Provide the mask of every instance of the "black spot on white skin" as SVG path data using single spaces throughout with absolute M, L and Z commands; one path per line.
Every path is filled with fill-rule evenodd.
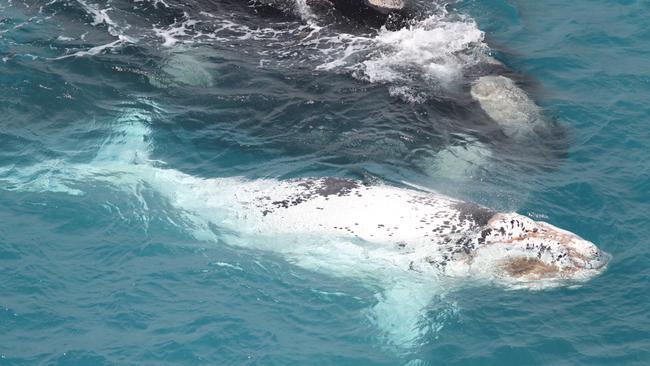
M 483 229 L 496 212 L 481 206 L 470 203 L 451 203 L 451 208 L 449 201 L 440 201 L 433 196 L 421 195 L 408 196 L 407 201 L 419 208 L 412 224 L 406 226 L 402 230 L 418 230 L 425 239 L 433 245 L 444 246 L 438 250 L 448 250 L 450 254 L 445 260 L 452 260 L 456 253 L 464 256 L 472 253 L 478 245 L 485 244 L 488 236 L 498 233 L 506 236 L 506 226 L 499 229 Z M 283 208 L 289 208 L 313 200 L 334 198 L 359 195 L 366 187 L 355 181 L 336 178 L 324 178 L 312 180 L 299 180 L 292 184 L 287 194 L 280 194 L 278 190 L 274 195 L 261 197 L 256 203 L 264 217 Z M 378 230 L 380 236 L 387 236 L 399 240 L 401 235 L 396 234 L 400 228 L 396 226 L 391 226 L 392 222 L 375 224 Z M 360 228 L 360 222 L 350 221 L 347 227 L 337 226 L 333 227 L 338 233 L 357 236 L 356 229 Z M 394 244 L 400 249 L 407 249 L 407 243 L 398 242 Z M 520 224 L 513 219 L 511 227 Z M 325 208 L 313 206 L 319 211 Z M 436 265 L 445 265 L 444 261 L 439 259 L 442 263 Z
M 343 196 L 348 195 L 351 191 L 360 187 L 359 183 L 355 181 L 346 179 L 328 177 L 315 181 L 305 181 L 299 184 L 299 185 L 309 188 L 307 189 L 320 196 L 327 197 L 332 195 Z
M 358 191 L 360 184 L 356 181 L 345 179 L 329 177 L 315 180 L 299 180 L 297 186 L 302 189 L 280 200 L 274 201 L 269 204 L 264 202 L 272 200 L 269 196 L 259 197 L 257 206 L 261 208 L 264 216 L 274 212 L 275 209 L 292 207 L 308 201 L 316 197 L 323 197 L 328 201 L 330 196 L 346 196 L 356 191 L 356 195 L 360 197 L 362 196 Z M 318 207 L 321 211 L 324 208 Z
M 463 202 L 455 205 L 455 207 L 459 212 L 458 218 L 461 223 L 465 221 L 470 220 L 474 226 L 483 226 L 487 225 L 489 221 L 496 213 L 495 211 L 489 209 L 482 206 L 471 203 Z

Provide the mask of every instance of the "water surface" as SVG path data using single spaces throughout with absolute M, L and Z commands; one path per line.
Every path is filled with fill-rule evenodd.
M 522 365 L 644 365 L 650 363 L 649 264 L 650 165 L 649 161 L 650 81 L 650 7 L 645 1 L 458 1 L 443 7 L 432 2 L 417 1 L 421 19 L 410 28 L 390 32 L 351 22 L 321 3 L 308 3 L 308 8 L 253 8 L 243 1 L 187 1 L 67 0 L 18 2 L 0 1 L 0 269 L 0 365 L 188 365 L 211 364 L 262 365 L 312 364 L 325 365 Z M 404 347 L 391 342 L 367 314 L 381 299 L 381 290 L 358 281 L 300 267 L 278 254 L 230 245 L 217 228 L 202 232 L 145 183 L 128 191 L 60 175 L 72 164 L 89 163 L 124 119 L 148 123 L 154 158 L 169 167 L 197 177 L 273 177 L 338 176 L 403 184 L 403 180 L 502 210 L 513 210 L 576 232 L 614 256 L 606 273 L 582 286 L 538 291 L 510 290 L 495 286 L 462 286 L 438 298 L 422 311 L 418 338 Z M 479 75 L 496 72 L 510 76 L 541 106 L 550 130 L 525 143 L 508 140 L 468 96 L 468 86 Z M 407 295 L 398 305 L 408 307 Z

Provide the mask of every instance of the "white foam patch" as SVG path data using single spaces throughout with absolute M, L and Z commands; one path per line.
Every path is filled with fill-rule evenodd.
M 318 69 L 348 68 L 354 71 L 353 75 L 368 82 L 397 84 L 390 92 L 411 99 L 418 94 L 405 88 L 414 80 L 424 80 L 433 86 L 448 87 L 456 84 L 463 74 L 464 69 L 480 63 L 490 63 L 495 61 L 488 55 L 488 48 L 484 41 L 484 34 L 471 18 L 463 16 L 452 16 L 442 8 L 434 14 L 423 20 L 414 23 L 410 26 L 394 31 L 383 29 L 374 37 L 357 37 L 354 42 L 341 43 L 338 47 L 343 49 L 338 54 L 338 58 L 333 54 L 334 59 L 321 64 Z M 418 102 L 417 98 L 412 100 Z
M 153 27 L 155 34 L 163 40 L 162 47 L 172 47 L 179 43 L 187 43 L 187 39 L 198 36 L 194 32 L 194 28 L 199 22 L 190 18 L 188 13 L 184 13 L 184 20 L 175 22 L 167 28 L 159 28 L 156 26 Z
M 483 41 L 484 35 L 472 20 L 450 21 L 446 13 L 439 15 L 433 15 L 413 26 L 396 31 L 383 30 L 376 39 L 376 43 L 380 50 L 379 54 L 364 62 L 364 76 L 371 82 L 389 82 L 407 77 L 413 69 L 432 82 L 447 85 L 460 77 L 464 68 L 480 62 L 485 58 L 485 45 Z
M 100 9 L 98 5 L 94 4 L 90 4 L 83 0 L 76 0 L 84 9 L 89 14 L 93 17 L 92 25 L 97 25 L 104 24 L 111 28 L 113 33 L 116 25 L 109 16 L 108 12 L 111 8 Z
M 74 187 L 75 183 L 79 177 L 72 172 L 68 164 L 60 160 L 50 160 L 37 165 L 19 168 L 12 167 L 0 169 L 0 180 L 3 189 L 11 191 L 22 191 L 42 193 L 47 192 L 64 193 L 75 196 L 79 196 L 85 193 L 81 190 Z M 70 175 L 70 179 L 65 178 Z
M 155 6 L 153 7 L 159 8 L 163 6 L 167 8 L 171 7 L 165 1 L 161 0 L 134 0 L 135 3 L 144 2 L 150 2 Z
M 405 85 L 399 86 L 391 86 L 389 89 L 389 94 L 394 97 L 398 97 L 407 102 L 413 104 L 417 104 L 424 103 L 427 99 L 425 95 Z
M 223 267 L 233 269 L 239 271 L 243 271 L 243 270 L 240 266 L 231 264 L 226 262 L 214 262 L 213 264 L 219 267 Z

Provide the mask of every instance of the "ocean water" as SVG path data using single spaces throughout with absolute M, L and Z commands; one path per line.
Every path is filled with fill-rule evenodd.
M 378 30 L 360 19 L 350 20 L 324 1 L 269 1 L 258 5 L 236 0 L 69 0 L 0 2 L 0 365 L 650 365 L 650 129 L 650 4 L 646 1 L 413 1 L 417 19 L 405 29 Z M 575 232 L 613 255 L 606 272 L 581 285 L 532 290 L 468 283 L 444 289 L 406 283 L 390 291 L 355 277 L 355 262 L 328 266 L 330 242 L 305 259 L 251 245 L 236 232 L 226 232 L 210 220 L 220 213 L 202 209 L 202 197 L 221 194 L 218 187 L 187 185 L 175 175 L 155 181 L 144 169 L 116 167 L 124 162 L 153 164 L 193 179 L 241 176 L 245 179 L 337 176 L 401 185 L 414 184 L 503 211 L 515 211 Z M 504 111 L 525 106 L 526 117 L 536 120 L 536 130 L 506 134 L 471 97 L 470 86 L 483 75 L 504 75 L 516 82 L 534 104 L 511 105 L 512 99 L 502 99 Z M 176 194 L 189 198 L 181 206 L 167 198 Z

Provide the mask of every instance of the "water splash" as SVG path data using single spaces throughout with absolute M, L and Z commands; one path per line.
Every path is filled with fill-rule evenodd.
M 308 23 L 312 23 L 316 18 L 315 14 L 312 11 L 306 0 L 294 0 L 295 6 L 295 10 L 302 20 Z

